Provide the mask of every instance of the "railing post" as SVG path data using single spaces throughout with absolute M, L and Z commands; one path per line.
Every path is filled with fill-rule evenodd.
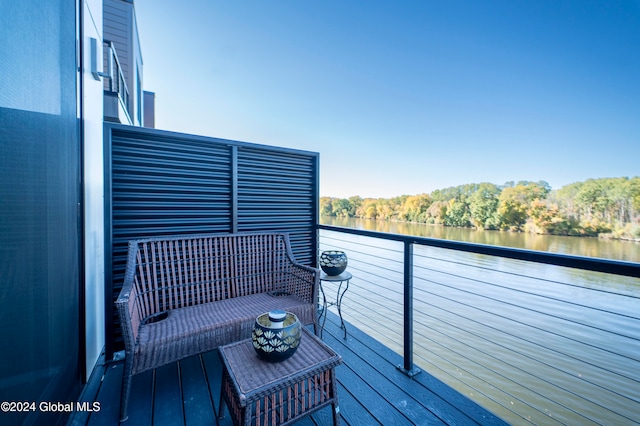
M 413 275 L 413 242 L 405 240 L 404 245 L 404 316 L 404 364 L 396 367 L 411 378 L 421 371 L 413 365 Z

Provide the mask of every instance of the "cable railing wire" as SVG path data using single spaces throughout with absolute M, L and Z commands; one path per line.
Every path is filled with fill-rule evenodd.
M 391 259 L 387 257 L 377 255 L 373 255 L 369 253 L 352 249 L 352 250 L 349 251 L 350 254 L 355 253 L 363 255 L 370 257 L 379 259 L 402 265 L 402 261 L 394 259 Z M 337 246 L 331 246 L 330 250 L 345 250 L 344 248 Z M 376 266 L 378 265 L 373 265 Z M 401 271 L 396 271 L 399 272 Z
M 532 373 L 530 373 L 514 364 L 510 363 L 504 359 L 499 358 L 488 352 L 483 350 L 476 346 L 472 346 L 461 340 L 444 332 L 438 328 L 434 328 L 430 331 L 446 336 L 448 338 L 459 342 L 462 346 L 471 348 L 484 354 L 493 359 L 498 360 L 512 366 L 512 367 L 540 380 L 562 389 L 577 396 L 578 394 L 562 387 L 558 385 L 554 382 Z M 542 359 L 537 358 L 515 349 L 502 344 L 492 339 L 488 339 L 482 335 L 469 329 L 462 330 L 465 333 L 470 334 L 481 340 L 488 342 L 493 346 L 500 347 L 510 352 L 516 353 L 520 356 L 542 364 L 550 368 L 567 375 L 572 375 L 571 371 L 566 371 L 559 368 Z M 601 389 L 615 394 L 632 402 L 640 402 L 639 400 L 614 391 L 584 377 L 583 381 Z M 500 329 L 494 328 L 497 331 L 505 334 L 517 339 L 543 347 L 551 351 L 557 352 L 556 348 L 546 347 Z M 447 325 L 454 329 L 458 328 L 456 325 L 445 320 L 440 316 L 429 315 L 423 312 L 423 315 L 433 319 L 433 320 Z M 444 309 L 441 305 L 431 304 L 423 301 L 422 303 L 434 309 L 444 311 L 459 317 L 460 312 Z M 463 318 L 467 321 L 476 323 L 480 325 L 492 328 L 492 326 L 486 324 L 465 316 Z M 586 364 L 590 364 L 595 367 L 601 367 L 587 361 L 573 357 L 574 356 L 565 353 L 565 356 L 574 358 L 576 360 Z M 613 371 L 606 370 L 613 374 L 621 376 L 627 379 L 638 383 L 639 381 L 635 379 Z M 424 322 L 416 321 L 420 326 L 429 327 Z M 424 347 L 428 352 L 432 352 L 428 348 Z M 590 401 L 595 404 L 599 405 L 596 401 Z
M 415 269 L 429 270 L 435 272 L 452 276 L 458 278 L 462 278 L 474 281 L 483 284 L 539 297 L 588 309 L 599 310 L 606 313 L 625 316 L 625 314 L 621 314 L 598 308 L 586 305 L 568 301 L 557 298 L 541 295 L 537 293 L 516 289 L 498 284 L 494 283 L 470 278 L 460 275 L 442 271 L 418 265 L 414 265 Z M 472 292 L 431 280 L 424 280 L 435 284 L 445 286 L 480 297 L 502 303 L 508 303 L 500 299 L 488 297 L 476 292 Z M 351 259 L 360 263 L 371 266 L 394 273 L 402 273 L 399 271 L 378 265 L 358 259 Z M 604 329 L 555 315 L 546 314 L 564 320 L 574 322 L 581 325 L 607 332 L 611 331 Z M 512 306 L 538 313 L 545 313 L 540 311 L 534 310 L 521 305 L 512 304 Z M 358 269 L 361 271 L 383 279 L 388 278 L 381 275 L 372 273 L 362 269 Z M 632 338 L 634 337 L 619 333 L 622 337 Z M 460 262 L 447 261 L 445 262 L 460 264 Z M 546 280 L 549 282 L 563 284 L 556 281 Z M 381 258 L 380 256 L 370 255 L 370 257 Z M 413 290 L 419 293 L 422 289 Z M 418 276 L 414 278 L 423 279 Z M 526 276 L 529 279 L 534 277 Z M 629 318 L 637 319 L 634 316 Z M 363 251 L 359 253 L 365 254 Z M 391 259 L 384 259 L 392 261 Z M 495 271 L 495 269 L 489 269 Z
M 427 352 L 438 357 L 444 362 L 449 364 L 457 371 L 463 371 L 470 376 L 475 378 L 479 381 L 491 386 L 491 382 L 485 379 L 476 373 L 474 369 L 469 368 L 468 364 L 474 364 L 478 367 L 491 371 L 496 376 L 501 377 L 507 381 L 524 388 L 528 391 L 536 394 L 543 398 L 548 399 L 542 394 L 529 387 L 523 386 L 509 377 L 486 365 L 479 363 L 460 352 L 443 345 L 436 340 L 428 339 L 432 344 L 440 346 L 447 350 L 450 353 L 454 353 L 460 357 L 467 360 L 467 366 L 451 361 L 451 357 L 446 358 L 437 354 L 421 344 L 417 344 Z M 469 387 L 479 393 L 481 393 L 498 404 L 506 408 L 509 408 L 492 395 L 486 393 L 479 387 L 459 376 L 455 376 L 443 369 L 448 375 L 464 383 Z M 516 400 L 537 411 L 537 408 L 525 400 L 513 393 L 507 391 L 503 389 L 502 393 L 511 399 Z M 438 332 L 446 337 L 452 338 L 444 333 Z M 426 361 L 422 354 L 418 357 Z
M 640 318 L 630 315 L 575 302 L 568 301 L 560 298 L 543 295 L 541 294 L 505 286 L 491 282 L 471 278 L 464 276 L 436 270 L 431 271 L 447 275 L 458 278 L 461 278 L 478 283 L 489 286 L 501 288 L 518 293 L 537 297 L 542 299 L 551 300 L 559 303 L 597 311 L 636 320 L 640 319 Z M 460 287 L 452 286 L 446 284 L 416 276 L 413 277 L 424 280 L 434 284 L 443 286 L 480 297 L 486 298 L 494 301 L 503 302 L 501 299 L 493 298 L 483 295 L 483 294 L 462 289 Z M 520 305 L 514 304 L 514 306 L 540 313 L 540 312 Z M 592 326 L 578 322 L 576 323 L 587 326 Z M 567 319 L 557 315 L 556 318 Z M 625 337 L 631 337 L 622 334 L 621 335 Z M 420 291 L 422 289 L 416 289 L 416 291 Z M 598 327 L 594 327 L 593 328 L 598 329 Z M 421 268 L 425 269 L 429 268 Z
M 480 269 L 482 269 L 503 274 L 528 278 L 555 284 L 568 286 L 583 289 L 580 285 L 542 278 L 534 277 L 525 274 L 521 274 L 509 271 L 504 271 L 493 268 L 489 268 L 482 266 L 469 264 L 417 253 L 414 253 L 414 257 L 428 259 Z M 354 242 L 338 238 L 325 236 L 324 238 L 350 244 L 398 253 L 402 253 L 402 251 L 360 242 L 354 243 Z M 636 299 L 640 299 L 640 297 L 623 293 L 620 293 L 602 289 L 592 288 L 590 290 L 614 295 L 618 296 L 629 297 Z M 402 264 L 401 260 L 396 260 L 370 254 L 362 251 L 352 250 L 354 252 L 372 257 Z M 430 269 L 419 265 L 414 265 L 415 268 L 422 269 Z M 511 289 L 505 286 L 501 286 L 493 283 L 486 283 L 488 284 Z M 635 320 L 640 318 L 633 317 Z M 373 237 L 364 237 L 368 239 Z M 449 249 L 440 249 L 444 251 Z
M 529 261 L 505 258 L 498 268 L 488 266 L 485 260 L 460 261 L 461 251 L 449 259 L 416 251 L 413 255 L 414 304 L 417 359 L 466 387 L 497 406 L 511 419 L 517 418 L 532 422 L 532 412 L 563 424 L 571 424 L 580 419 L 602 424 L 609 415 L 623 422 L 640 422 L 630 407 L 636 406 L 640 401 L 629 389 L 636 389 L 640 379 L 635 368 L 624 368 L 625 364 L 635 365 L 640 359 L 634 355 L 634 349 L 625 350 L 625 341 L 635 347 L 640 340 L 632 324 L 639 320 L 631 305 L 640 297 L 625 291 L 615 291 L 602 287 L 601 283 L 609 284 L 607 276 L 576 275 L 577 283 L 561 279 L 566 272 L 559 272 L 560 279 L 550 279 L 546 268 L 537 275 L 519 272 L 517 268 L 528 268 Z M 351 254 L 349 266 L 357 282 L 368 290 L 357 294 L 358 303 L 348 303 L 349 309 L 364 323 L 360 326 L 376 328 L 380 324 L 371 313 L 371 309 L 393 313 L 385 319 L 387 325 L 392 321 L 391 329 L 401 330 L 401 302 L 380 299 L 369 301 L 367 292 L 388 292 L 401 297 L 404 284 L 390 277 L 403 272 L 388 265 L 403 264 L 400 255 L 403 251 L 361 241 L 380 237 L 367 235 L 357 241 L 323 235 L 322 242 L 336 245 Z M 401 333 L 395 332 L 389 337 L 396 347 L 402 347 Z M 554 416 L 544 408 L 544 400 L 558 408 Z M 608 357 L 627 360 L 623 364 L 600 362 Z M 581 300 L 564 288 L 581 290 Z M 517 409 L 505 402 L 505 398 L 523 405 Z M 529 382 L 521 383 L 514 377 L 529 376 Z M 619 388 L 608 382 L 617 381 L 628 386 Z M 517 286 L 504 283 L 517 278 Z M 585 375 L 577 374 L 574 368 L 584 369 Z M 488 275 L 480 277 L 475 271 L 485 271 Z M 530 369 L 527 365 L 536 365 L 544 370 Z M 463 378 L 450 370 L 464 372 Z M 622 280 L 621 289 L 630 288 Z M 619 301 L 626 302 L 617 311 Z M 593 297 L 593 304 L 583 299 Z M 456 250 L 449 248 L 436 248 L 436 250 Z M 488 259 L 495 256 L 481 254 Z M 573 325 L 566 329 L 562 324 Z
M 554 284 L 562 285 L 582 289 L 584 287 L 576 284 L 536 277 L 530 275 L 522 274 L 510 271 L 506 271 L 477 265 L 470 265 L 470 264 L 432 256 L 428 256 L 414 253 L 415 257 L 434 260 L 454 264 L 485 270 L 493 272 L 537 280 Z M 623 293 L 615 292 L 608 290 L 595 288 L 591 288 L 588 290 L 610 294 L 617 296 L 628 297 L 635 299 L 640 299 L 639 296 Z M 418 265 L 415 265 L 416 268 L 428 269 Z
M 392 249 L 388 247 L 382 247 L 374 245 L 367 244 L 360 242 L 356 242 L 328 236 L 324 235 L 326 236 L 323 236 L 323 241 L 327 239 L 332 240 L 339 241 L 345 243 L 372 248 L 380 250 L 384 250 L 392 252 L 401 253 L 402 253 L 402 250 L 398 250 Z M 329 231 L 332 232 L 337 232 L 335 231 Z M 367 238 L 372 238 L 370 237 L 364 237 Z
M 530 373 L 514 364 L 511 364 L 504 360 L 496 357 L 487 352 L 482 350 L 477 347 L 468 345 L 463 341 L 443 332 L 436 328 L 430 328 L 432 331 L 443 335 L 450 339 L 458 341 L 461 345 L 483 353 L 491 358 L 505 363 L 515 369 L 519 370 L 553 386 L 580 397 L 578 394 L 538 375 Z M 480 339 L 484 339 L 494 345 L 499 346 L 510 351 L 515 352 L 524 357 L 556 369 L 565 374 L 569 373 L 559 369 L 539 359 L 535 358 L 514 350 L 491 340 L 486 339 L 479 334 L 466 330 L 464 331 Z M 488 369 L 492 371 L 496 374 L 506 379 L 511 380 L 508 376 L 501 374 L 487 366 L 474 361 L 460 352 L 456 352 L 471 362 L 474 362 L 478 365 Z M 638 402 L 626 396 L 610 390 L 596 383 L 585 380 L 591 384 L 604 390 L 612 392 L 618 396 L 629 400 L 632 402 Z M 440 318 L 430 315 L 425 315 L 437 321 L 444 323 L 454 328 L 458 328 L 454 324 L 448 323 Z M 419 340 L 417 344 L 422 347 L 425 351 L 433 354 L 434 352 L 422 344 L 422 341 Z M 580 413 L 555 400 L 554 402 L 579 415 Z M 424 303 L 435 309 L 446 310 L 439 305 Z M 586 399 L 593 404 L 597 405 L 606 410 L 608 408 L 592 400 Z M 532 388 L 526 388 L 531 392 L 544 397 L 544 395 Z M 429 326 L 421 321 L 417 321 L 418 324 L 426 328 Z M 455 368 L 459 369 L 468 370 L 457 364 L 453 364 Z M 471 318 L 465 317 L 467 321 L 478 322 Z M 440 344 L 432 339 L 426 339 L 433 343 Z M 448 311 L 450 313 L 458 315 L 458 313 L 452 311 Z M 519 339 L 521 337 L 514 335 L 510 335 Z M 550 350 L 556 350 L 551 348 L 546 348 Z M 478 324 L 487 325 L 482 323 Z M 469 374 L 472 374 L 469 370 Z
M 393 280 L 386 276 L 374 273 L 369 270 L 358 268 L 358 266 L 354 266 L 350 264 L 348 268 L 352 271 L 358 271 L 371 276 L 382 279 L 387 283 L 392 283 L 397 284 L 401 287 L 403 282 Z M 369 283 L 377 287 L 387 290 L 391 291 L 397 294 L 402 295 L 401 291 L 394 290 L 394 287 L 390 288 L 387 286 L 383 286 L 378 283 L 370 281 L 366 281 Z M 391 272 L 397 272 L 392 270 L 391 270 Z M 364 279 L 358 278 L 362 280 Z
M 487 281 L 477 280 L 463 276 L 430 268 L 414 265 L 416 269 L 430 270 L 438 273 L 445 274 L 458 278 L 468 279 L 483 284 L 503 288 L 513 291 L 535 296 L 588 309 L 599 310 L 606 313 L 625 316 L 625 314 L 621 314 L 606 310 L 586 305 L 547 296 L 541 295 L 537 293 L 516 289 Z M 531 309 L 521 305 L 511 304 L 513 306 L 518 308 L 552 316 L 562 320 L 573 322 L 580 325 L 600 330 L 606 332 L 611 332 L 611 331 L 560 316 L 551 314 L 544 312 Z M 486 296 L 479 293 L 466 290 L 453 286 L 448 286 L 442 283 L 424 279 L 434 284 L 448 287 L 480 297 L 486 298 L 501 303 L 510 303 L 499 299 Z M 395 270 L 371 263 L 359 260 L 360 263 L 396 273 L 401 273 Z M 381 275 L 360 269 L 360 271 L 368 273 L 372 275 L 383 279 L 388 278 Z M 620 333 L 616 333 L 623 337 L 632 338 L 634 337 Z M 415 291 L 419 292 L 423 289 L 416 289 Z M 552 280 L 551 282 L 563 284 Z M 458 264 L 461 262 L 450 262 Z M 526 276 L 529 279 L 534 277 Z M 634 316 L 629 318 L 637 319 Z M 422 279 L 420 276 L 415 278 Z
M 502 407 L 517 416 L 524 419 L 525 417 L 521 414 L 513 410 L 507 405 L 503 403 L 493 394 L 486 392 L 482 388 L 460 378 L 459 375 L 455 375 L 445 370 L 441 370 L 445 375 L 449 376 L 452 380 L 461 381 L 470 389 L 479 395 L 481 395 L 485 398 Z M 520 402 L 534 410 L 537 408 L 529 405 L 525 400 L 513 395 L 509 395 L 509 397 Z M 476 376 L 472 372 L 462 369 L 458 370 L 464 371 L 471 376 L 473 376 L 480 380 L 482 379 Z M 449 361 L 446 358 L 440 357 L 444 363 Z M 486 385 L 490 386 L 490 382 L 484 381 Z M 455 364 L 451 364 L 456 368 Z M 420 355 L 419 358 L 423 358 Z
M 444 373 L 454 380 L 462 382 L 469 388 L 500 405 L 506 409 L 510 408 L 498 400 L 496 396 L 485 391 L 480 387 L 458 375 L 454 375 L 448 369 L 443 369 L 441 365 L 435 364 L 423 355 L 427 353 L 434 357 L 440 359 L 443 363 L 451 365 L 456 372 L 463 371 L 470 376 L 474 377 L 487 385 L 491 386 L 491 383 L 479 376 L 467 367 L 463 366 L 452 361 L 450 357 L 445 357 L 439 354 L 424 343 L 431 343 L 431 345 L 439 346 L 448 351 L 451 349 L 438 341 L 425 336 L 416 344 L 423 349 L 422 354 L 418 354 L 418 358 L 422 359 L 426 365 L 431 365 Z M 532 409 L 536 409 L 526 401 L 517 396 L 506 391 L 502 392 L 511 398 L 531 407 Z
M 432 339 L 427 339 L 433 344 L 441 346 L 462 358 L 467 360 L 467 365 L 470 363 L 490 371 L 496 376 L 501 377 L 505 380 L 515 385 L 522 387 L 532 394 L 538 395 L 542 399 L 550 401 L 583 418 L 588 419 L 588 418 L 575 409 L 557 400 L 548 397 L 546 393 L 539 392 L 533 387 L 525 386 L 504 374 L 486 364 L 481 363 L 464 354 L 464 352 L 454 350 L 441 344 L 437 341 Z M 616 412 L 597 402 L 583 397 L 577 393 L 561 386 L 554 382 L 543 378 L 545 377 L 530 373 L 514 364 L 510 364 L 503 359 L 492 356 L 489 352 L 479 350 L 477 347 L 467 345 L 465 346 L 482 353 L 497 361 L 510 365 L 514 370 L 518 370 L 527 375 L 569 394 L 589 402 L 603 410 L 609 411 L 626 418 L 629 420 L 634 420 L 629 417 Z M 488 385 L 492 384 L 474 372 L 475 370 L 458 363 L 452 362 L 449 358 L 445 358 L 437 354 L 422 344 L 418 343 L 425 351 L 440 358 L 444 361 L 452 365 L 456 370 L 464 371 L 471 376 L 475 377 Z M 537 408 L 516 395 L 503 389 L 503 393 L 516 400 L 536 410 Z M 483 393 L 482 390 L 466 381 L 462 378 L 455 376 L 455 379 L 463 382 L 477 391 Z M 462 343 L 462 341 L 442 332 L 436 331 L 444 336 Z M 614 392 L 617 396 L 621 396 L 633 403 L 638 402 L 626 396 Z M 592 383 L 592 385 L 599 387 L 604 390 L 611 391 L 599 385 Z M 494 398 L 490 398 L 506 408 L 508 407 L 501 403 Z M 423 355 L 418 356 L 427 362 Z M 446 373 L 453 377 L 453 374 Z
M 583 288 L 578 285 L 540 278 L 534 277 L 527 275 L 480 266 L 467 263 L 459 262 L 437 257 L 417 254 L 414 254 L 414 257 L 428 259 L 474 268 L 488 270 L 488 271 L 534 279 L 547 282 L 581 288 Z M 398 253 L 403 253 L 399 250 L 393 250 L 385 247 L 381 247 L 362 243 L 355 243 L 336 238 L 324 237 L 332 240 L 354 244 Z M 377 255 L 373 255 L 369 253 L 352 249 L 349 253 L 356 253 L 365 255 L 369 257 L 380 259 L 395 263 L 402 264 L 402 261 Z M 419 265 L 415 265 L 413 266 L 418 269 L 429 270 L 436 272 L 447 273 L 437 269 L 429 268 Z M 502 286 L 498 284 L 485 282 L 487 284 L 509 289 L 514 291 L 514 289 L 506 286 Z M 386 269 L 378 265 L 371 263 L 365 262 L 360 259 L 357 259 L 361 262 L 373 266 Z M 388 270 L 394 272 L 401 273 L 403 272 L 385 268 Z M 607 292 L 606 291 L 599 289 L 593 289 L 591 290 Z M 608 292 L 616 295 L 620 295 L 620 293 Z M 636 298 L 637 297 L 628 295 L 627 296 Z M 344 250 L 344 246 L 340 249 Z M 338 249 L 336 246 L 334 249 Z
M 576 357 L 555 347 L 551 347 L 526 338 L 520 335 L 514 334 L 485 322 L 478 321 L 457 311 L 450 311 L 445 309 L 440 305 L 435 304 L 420 300 L 421 304 L 429 306 L 435 309 L 443 310 L 460 318 L 464 318 L 467 321 L 478 324 L 522 341 L 557 353 L 563 356 L 579 361 L 597 368 L 601 368 L 610 373 L 622 376 L 629 380 L 640 382 L 639 380 L 614 370 L 608 369 L 604 366 Z M 620 356 L 625 356 L 618 353 L 613 352 L 603 348 L 597 347 L 562 334 L 531 325 L 523 321 L 516 320 L 493 311 L 485 310 L 469 304 L 461 303 L 452 298 L 447 298 L 441 295 L 431 294 L 433 295 L 459 304 L 471 310 L 477 310 L 506 320 L 510 322 L 514 323 L 565 339 L 572 340 L 577 343 Z M 494 341 L 482 338 L 494 344 L 499 345 Z
M 485 299 L 508 305 L 514 307 L 527 311 L 545 315 L 551 317 L 570 322 L 597 330 L 618 335 L 622 337 L 639 340 L 632 336 L 598 327 L 558 315 L 534 309 L 521 305 L 485 295 L 480 293 L 467 290 L 435 281 L 414 276 L 414 279 L 421 279 L 432 284 L 450 288 Z M 557 302 L 587 309 L 592 309 L 611 314 L 622 316 L 626 315 L 600 309 L 584 305 L 566 301 L 560 299 L 552 298 L 533 293 L 509 288 L 512 291 L 547 299 Z M 482 284 L 491 285 L 495 285 L 484 281 L 456 275 L 454 274 L 444 273 L 455 277 L 462 278 Z M 415 292 L 425 291 L 424 290 L 415 288 Z M 634 317 L 628 317 L 632 319 L 638 319 Z

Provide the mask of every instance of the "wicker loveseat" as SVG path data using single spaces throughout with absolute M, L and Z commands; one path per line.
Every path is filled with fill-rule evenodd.
M 274 309 L 282 309 L 295 313 L 304 325 L 313 324 L 317 333 L 317 305 L 319 270 L 294 262 L 288 236 L 282 233 L 240 233 L 236 234 L 211 234 L 143 239 L 130 241 L 124 284 L 116 304 L 120 319 L 125 347 L 125 360 L 121 399 L 121 421 L 126 420 L 131 381 L 133 375 L 197 354 L 215 349 L 222 345 L 250 337 L 255 319 L 259 314 Z

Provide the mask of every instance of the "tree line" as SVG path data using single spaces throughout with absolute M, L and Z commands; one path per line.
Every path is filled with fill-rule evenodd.
M 357 196 L 346 198 L 320 197 L 320 214 L 328 216 L 365 218 L 370 219 L 412 222 L 492 230 L 505 230 L 546 234 L 580 236 L 598 236 L 608 238 L 640 239 L 640 177 L 590 179 L 568 185 L 554 191 L 546 181 L 532 182 L 528 181 L 508 182 L 501 186 L 490 183 L 476 183 L 436 190 L 428 194 L 406 195 L 390 198 L 364 198 Z

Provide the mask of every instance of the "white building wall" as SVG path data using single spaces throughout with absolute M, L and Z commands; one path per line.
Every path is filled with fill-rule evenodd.
M 82 100 L 84 168 L 84 211 L 85 301 L 86 375 L 90 375 L 105 345 L 105 305 L 104 292 L 105 278 L 104 189 L 103 122 L 103 81 L 95 79 L 91 73 L 90 37 L 98 40 L 98 63 L 102 65 L 103 18 L 102 14 L 103 8 L 102 0 L 83 0 L 83 64 L 82 81 L 83 85 Z

